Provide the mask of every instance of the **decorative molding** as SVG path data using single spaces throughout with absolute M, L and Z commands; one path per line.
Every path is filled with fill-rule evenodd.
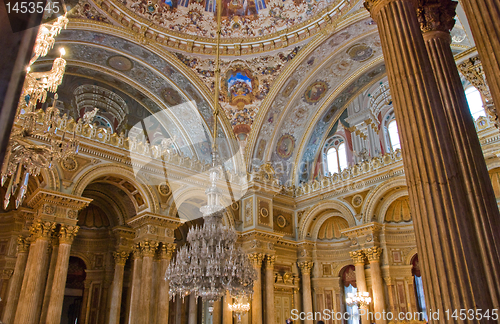
M 363 250 L 358 250 L 356 251 L 352 251 L 349 253 L 355 265 L 363 264 L 364 266 L 365 260 L 365 251 Z

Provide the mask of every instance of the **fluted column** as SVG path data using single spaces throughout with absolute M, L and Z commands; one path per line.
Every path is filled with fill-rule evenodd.
M 385 277 L 384 280 L 387 287 L 388 297 L 387 295 L 389 302 L 389 311 L 395 314 L 395 313 L 399 312 L 399 307 L 396 307 L 396 298 L 395 293 L 394 280 L 390 277 Z
M 168 324 L 169 312 L 169 282 L 165 278 L 165 274 L 167 269 L 173 253 L 175 249 L 175 244 L 167 243 L 162 243 L 159 253 L 160 261 L 160 274 L 158 301 L 158 315 L 157 324 Z M 191 312 L 191 302 L 190 304 L 190 314 Z M 194 323 L 196 324 L 196 318 Z
M 262 262 L 265 255 L 258 253 L 254 253 L 250 255 L 251 262 L 254 268 L 257 273 L 257 278 L 254 283 L 253 289 L 253 293 L 251 306 L 252 318 L 252 324 L 262 324 L 262 319 L 263 315 L 262 308 L 262 276 L 261 272 Z
M 497 280 L 500 276 L 500 245 L 493 233 L 500 233 L 500 217 L 489 217 L 486 205 L 478 206 L 473 204 L 474 189 L 464 177 L 462 163 L 466 164 L 472 161 L 463 160 L 455 145 L 451 124 L 457 121 L 450 119 L 444 108 L 416 15 L 416 0 L 367 0 L 365 4 L 378 26 L 401 140 L 405 168 L 419 253 L 421 260 L 427 305 L 430 309 L 444 311 L 450 309 L 499 309 L 500 287 Z M 442 319 L 430 322 L 455 323 L 458 319 L 446 319 Z M 489 190 L 486 185 L 482 190 Z
M 89 299 L 90 288 L 91 286 L 91 281 L 87 279 L 84 282 L 84 288 L 80 313 L 80 317 L 78 321 L 79 323 L 84 324 L 86 323 L 86 319 L 87 311 L 88 310 L 87 306 L 89 303 L 88 299 Z
M 12 323 L 16 310 L 18 304 L 19 296 L 23 279 L 25 272 L 29 249 L 29 239 L 19 236 L 17 240 L 17 257 L 14 272 L 10 282 L 9 289 L 7 295 L 6 304 L 4 312 L 2 319 L 3 323 L 8 324 Z
M 59 241 L 57 237 L 58 236 L 54 236 L 51 241 L 51 248 L 49 248 L 50 252 L 50 260 L 48 263 L 48 273 L 47 278 L 45 284 L 44 294 L 41 311 L 39 323 L 45 323 L 47 318 L 47 314 L 51 295 L 54 276 L 56 268 L 57 259 L 59 247 Z
M 159 244 L 158 242 L 150 240 L 146 240 L 139 243 L 143 257 L 142 266 L 142 273 L 140 297 L 140 307 L 139 324 L 150 324 L 151 320 L 150 318 L 151 314 L 151 295 L 153 280 L 153 259 L 157 248 Z
M 128 320 L 128 324 L 134 324 L 139 322 L 138 314 L 140 311 L 139 307 L 140 305 L 140 292 L 142 273 L 142 256 L 140 246 L 136 244 L 133 251 L 133 256 L 131 292 L 131 297 Z
M 45 278 L 48 274 L 43 269 L 48 260 L 48 253 L 49 241 L 56 226 L 56 223 L 50 222 L 44 222 L 39 220 L 35 220 L 30 229 L 31 237 L 34 242 L 32 248 L 30 248 L 24 277 L 15 318 L 14 324 L 35 324 L 37 315 L 38 305 L 43 295 L 44 281 L 39 278 Z
M 479 54 L 481 59 L 492 96 L 495 103 L 500 103 L 500 18 L 500 4 L 498 0 L 460 0 L 460 1 L 468 19 L 467 19 Z
M 232 304 L 232 298 L 228 290 L 226 293 L 224 297 L 223 298 L 223 324 L 232 324 L 233 322 L 233 314 L 231 310 L 229 308 L 229 304 Z
M 188 324 L 197 324 L 198 307 L 197 306 L 197 299 L 196 295 L 192 294 L 189 297 L 189 307 Z
M 129 255 L 129 251 L 121 251 L 119 252 L 114 252 L 113 254 L 115 261 L 115 269 L 113 281 L 112 285 L 110 310 L 109 319 L 109 324 L 118 324 L 120 319 L 120 310 L 121 306 L 122 294 L 124 272 L 124 268 Z
M 274 267 L 276 256 L 272 255 L 266 255 L 266 259 L 265 278 L 266 282 L 266 324 L 273 324 L 275 321 L 275 314 L 274 293 L 274 284 L 275 280 L 274 273 Z
M 214 302 L 213 309 L 212 320 L 212 324 L 222 324 L 222 313 L 221 300 L 218 300 Z M 179 298 L 179 303 L 183 302 L 180 299 Z
M 312 294 L 311 287 L 311 278 L 310 276 L 312 268 L 314 264 L 312 261 L 305 261 L 303 262 L 299 262 L 298 265 L 301 271 L 302 277 L 303 302 L 303 310 L 306 315 L 313 312 Z M 305 324 L 313 324 L 313 321 L 311 319 L 307 319 L 307 315 L 304 321 Z
M 372 284 L 373 297 L 374 309 L 376 313 L 381 314 L 385 311 L 385 300 L 384 293 L 383 280 L 380 265 L 380 258 L 383 250 L 379 247 L 373 247 L 366 250 L 366 255 L 370 264 L 370 269 Z M 380 318 L 376 317 L 375 319 L 377 324 L 387 324 L 387 319 L 382 316 Z
M 59 247 L 57 255 L 57 263 L 56 263 L 49 303 L 46 324 L 58 324 L 61 319 L 62 308 L 63 304 L 65 287 L 67 276 L 71 246 L 79 228 L 78 226 L 70 226 L 62 224 L 59 233 Z
M 363 250 L 354 251 L 349 253 L 353 261 L 355 269 L 357 292 L 362 293 L 367 291 L 367 287 L 365 273 L 365 254 Z M 367 314 L 368 310 L 367 306 L 360 306 L 360 314 Z M 367 316 L 361 316 L 361 324 L 369 324 L 369 320 L 368 320 Z

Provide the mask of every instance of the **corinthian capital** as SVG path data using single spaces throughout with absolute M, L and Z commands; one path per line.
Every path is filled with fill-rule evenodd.
M 350 256 L 352 259 L 355 265 L 358 264 L 364 264 L 365 260 L 365 254 L 363 250 L 357 250 L 359 251 L 354 251 L 350 252 Z
M 59 233 L 59 243 L 68 244 L 72 244 L 74 239 L 78 232 L 79 228 L 79 226 L 64 225 L 65 224 L 62 224 Z
M 379 247 L 371 247 L 366 250 L 365 253 L 369 261 L 370 262 L 379 261 L 382 253 L 382 249 Z
M 161 259 L 163 259 L 170 260 L 174 251 L 175 251 L 176 245 L 172 243 L 162 243 L 159 253 L 160 260 Z
M 30 243 L 29 239 L 24 237 L 20 235 L 17 239 L 17 245 L 18 245 L 17 249 L 18 253 L 27 253 L 29 250 Z
M 302 262 L 298 262 L 298 265 L 300 269 L 302 274 L 304 275 L 304 274 L 308 275 L 310 274 L 314 264 L 314 262 L 310 261 L 304 261 Z
M 152 257 L 153 257 L 157 248 L 159 244 L 157 241 L 150 240 L 147 240 L 140 242 L 139 245 L 143 256 Z
M 447 32 L 448 33 L 453 29 L 455 22 L 454 18 L 456 14 L 455 10 L 458 2 L 450 0 L 421 0 L 418 8 L 417 9 L 417 15 L 422 32 L 439 31 Z
M 120 252 L 115 252 L 114 251 L 113 256 L 115 260 L 115 264 L 124 266 L 128 257 L 130 252 L 126 251 L 118 251 Z
M 253 253 L 249 255 L 249 257 L 250 259 L 254 268 L 259 269 L 262 267 L 262 263 L 265 256 L 261 253 Z
M 276 260 L 276 256 L 272 255 L 267 255 L 266 258 L 266 269 L 274 269 L 274 265 Z
M 45 222 L 38 219 L 36 220 L 35 220 L 31 226 L 30 231 L 31 236 L 33 240 L 40 239 L 50 240 L 51 237 L 56 227 L 56 223 L 54 222 Z

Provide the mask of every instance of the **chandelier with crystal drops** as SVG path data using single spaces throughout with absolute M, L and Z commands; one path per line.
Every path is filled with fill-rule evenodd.
M 347 295 L 346 302 L 348 306 L 366 306 L 370 304 L 371 302 L 371 297 L 370 297 L 368 292 L 357 292 L 355 293 L 348 293 Z
M 179 297 L 183 298 L 188 295 L 193 294 L 208 303 L 209 311 L 213 312 L 213 303 L 221 299 L 228 290 L 232 297 L 241 298 L 253 294 L 253 285 L 257 275 L 247 254 L 242 251 L 236 244 L 238 236 L 234 229 L 223 225 L 222 220 L 225 209 L 220 205 L 222 193 L 217 186 L 217 182 L 221 177 L 223 169 L 219 164 L 216 144 L 219 107 L 220 54 L 219 50 L 221 30 L 221 1 L 218 1 L 217 18 L 217 39 L 214 100 L 215 104 L 213 121 L 214 121 L 212 153 L 212 166 L 209 172 L 210 186 L 206 191 L 208 203 L 199 210 L 203 213 L 204 222 L 202 226 L 191 227 L 186 238 L 187 244 L 179 248 L 175 257 L 171 262 L 166 271 L 165 279 L 170 281 L 170 298 Z
M 78 144 L 73 131 L 73 137 L 65 141 L 65 131 L 60 137 L 56 131 L 63 126 L 64 122 L 56 105 L 58 96 L 54 95 L 53 105 L 45 110 L 36 108 L 38 103 L 45 103 L 47 96 L 47 92 L 56 92 L 62 81 L 66 63 L 63 57 L 65 53 L 64 47 L 60 49 L 61 56 L 55 59 L 51 70 L 44 72 L 31 72 L 31 65 L 40 57 L 45 56 L 55 43 L 54 37 L 58 35 L 62 29 L 66 27 L 68 20 L 65 15 L 59 17 L 54 23 L 41 25 L 35 42 L 33 58 L 30 60 L 15 120 L 15 124 L 11 134 L 8 147 L 1 170 L 0 181 L 0 186 L 7 184 L 3 207 L 7 209 L 12 196 L 16 194 L 15 208 L 20 207 L 27 191 L 29 176 L 38 176 L 42 169 L 51 167 L 54 161 L 59 161 L 77 154 Z M 91 122 L 97 112 L 97 108 L 92 111 L 86 113 L 78 122 L 75 129 Z M 42 142 L 42 144 L 37 144 L 32 141 Z
M 250 303 L 245 303 L 241 300 L 229 305 L 228 306 L 230 311 L 233 312 L 233 316 L 235 317 L 236 321 L 237 324 L 240 324 L 242 319 L 243 314 L 249 311 L 250 309 Z

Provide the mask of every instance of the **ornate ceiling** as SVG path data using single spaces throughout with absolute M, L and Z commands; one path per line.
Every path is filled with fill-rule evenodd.
M 224 112 L 219 118 L 219 136 L 238 142 L 244 153 L 248 169 L 266 162 L 272 162 L 283 185 L 292 185 L 308 180 L 313 171 L 306 169 L 317 157 L 323 143 L 339 120 L 347 118 L 346 107 L 356 98 L 366 96 L 368 89 L 385 77 L 385 68 L 376 25 L 362 5 L 362 1 L 352 0 L 284 0 L 223 0 L 223 30 L 220 104 Z M 209 161 L 210 132 L 213 124 L 214 51 L 214 0 L 81 0 L 71 6 L 69 26 L 56 40 L 56 44 L 66 47 L 68 64 L 65 81 L 59 91 L 68 94 L 64 101 L 72 102 L 72 110 L 95 103 L 104 109 L 102 118 L 113 124 L 116 119 L 126 132 L 142 119 L 161 113 L 160 132 L 165 138 L 176 138 L 178 151 L 187 157 Z M 452 33 L 454 52 L 463 51 L 472 45 L 459 22 Z M 230 145 L 229 154 L 236 154 L 239 145 Z M 49 55 L 39 65 L 49 64 L 54 57 Z M 107 103 L 97 103 L 107 95 Z M 201 120 L 199 126 L 192 123 L 194 119 Z M 129 117 L 126 121 L 122 116 L 126 110 Z M 121 99 L 125 104 L 120 111 Z

